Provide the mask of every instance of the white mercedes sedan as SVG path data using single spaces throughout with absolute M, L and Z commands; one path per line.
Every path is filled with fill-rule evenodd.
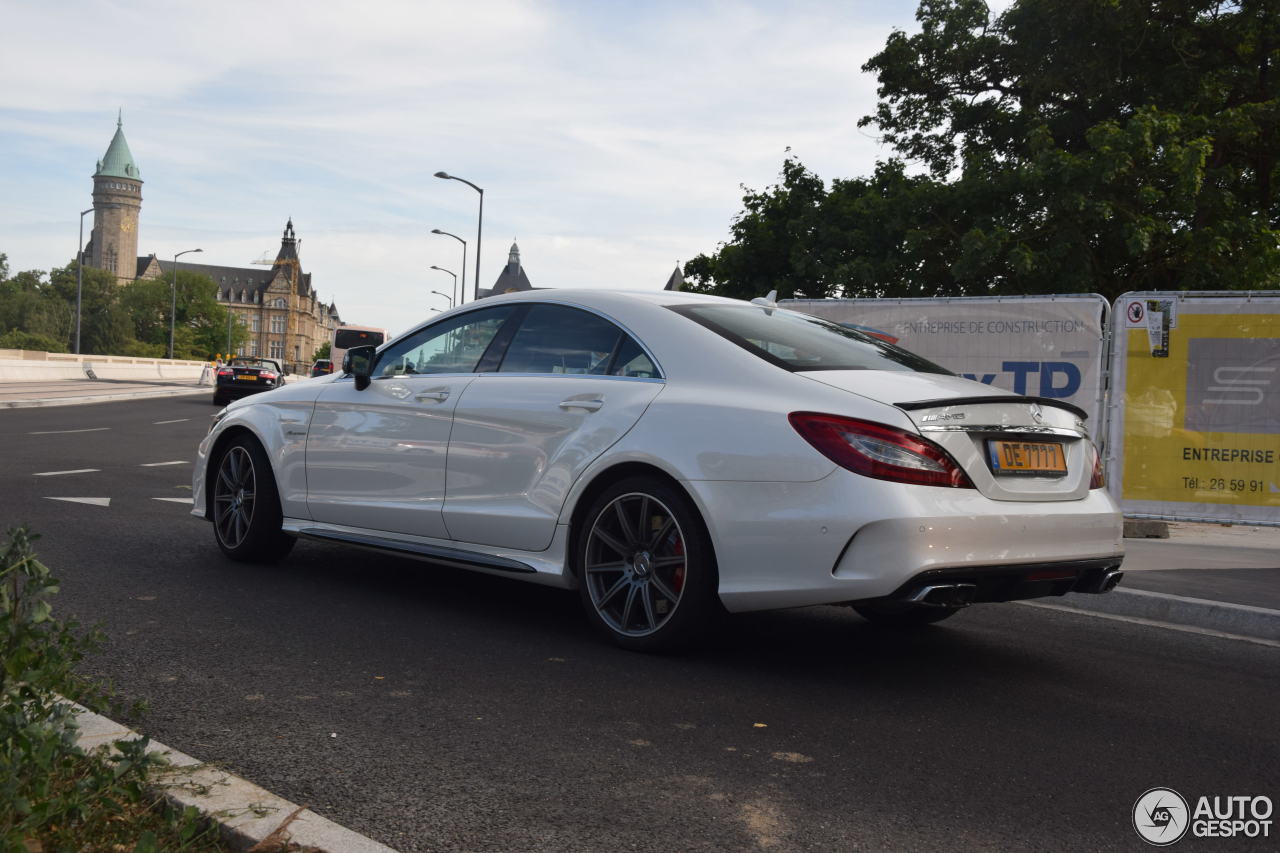
M 194 514 L 212 521 L 217 546 L 234 561 L 278 561 L 301 536 L 578 590 L 589 620 L 627 649 L 658 650 L 686 643 L 725 612 L 846 603 L 873 622 L 903 626 L 936 622 L 971 604 L 1110 590 L 1121 579 L 1122 517 L 1103 485 L 1102 469 L 1081 410 L 1064 401 L 1015 395 L 961 377 L 885 341 L 760 300 L 749 303 L 688 293 L 548 290 L 493 297 L 461 306 L 381 346 L 351 349 L 341 371 L 240 400 L 220 411 L 199 449 L 193 484 Z

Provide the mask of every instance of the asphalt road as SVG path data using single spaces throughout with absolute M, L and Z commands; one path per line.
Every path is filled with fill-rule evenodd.
M 1152 786 L 1170 786 L 1187 797 L 1265 794 L 1280 801 L 1280 649 L 1019 605 L 979 606 L 937 627 L 904 633 L 875 629 L 845 609 L 814 608 L 733 618 L 705 649 L 679 657 L 649 657 L 616 650 L 591 634 L 572 594 L 304 541 L 282 565 L 266 568 L 229 563 L 216 550 L 209 525 L 189 514 L 190 461 L 214 409 L 203 396 L 0 412 L 0 523 L 28 522 L 43 535 L 41 556 L 64 582 L 57 612 L 104 624 L 110 648 L 89 667 L 151 705 L 137 726 L 175 748 L 217 764 L 400 850 L 758 850 L 1011 849 L 1084 850 L 1147 849 L 1130 824 L 1134 800 Z M 1277 849 L 1275 826 L 1270 840 L 1183 839 L 1178 850 Z M 55 501 L 53 497 L 97 498 L 96 504 Z

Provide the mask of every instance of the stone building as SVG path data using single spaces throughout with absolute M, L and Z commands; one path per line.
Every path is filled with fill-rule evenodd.
M 122 130 L 122 116 L 118 116 L 117 129 L 103 158 L 98 161 L 93 177 L 93 229 L 83 257 L 85 265 L 114 272 L 119 283 L 126 283 L 137 278 L 138 227 L 142 197 L 140 172 L 133 159 Z
M 291 373 L 306 372 L 316 349 L 331 339 L 333 329 L 342 323 L 335 304 L 321 301 L 312 286 L 310 273 L 303 273 L 298 252 L 299 241 L 290 218 L 286 225 L 277 258 L 257 268 L 222 266 L 190 262 L 191 255 L 179 261 L 179 269 L 209 276 L 218 288 L 217 299 L 250 331 L 244 354 L 280 359 Z M 118 117 L 116 133 L 93 175 L 94 226 L 84 254 L 84 265 L 112 271 L 121 285 L 142 278 L 173 277 L 173 259 L 161 259 L 155 254 L 137 256 L 142 180 L 123 133 L 122 118 Z
M 508 261 L 491 288 L 478 290 L 477 298 L 481 298 L 506 293 L 526 291 L 534 289 L 523 268 L 518 245 L 513 241 L 509 253 Z

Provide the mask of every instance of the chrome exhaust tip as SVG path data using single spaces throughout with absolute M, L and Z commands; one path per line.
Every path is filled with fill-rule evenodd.
M 975 600 L 977 588 L 975 584 L 965 583 L 933 585 L 922 587 L 908 599 L 911 603 L 926 606 L 956 608 L 969 606 Z
M 1104 571 L 1101 576 L 1087 585 L 1074 591 L 1092 594 L 1104 594 L 1113 590 L 1123 578 L 1124 572 L 1117 568 L 1111 568 Z

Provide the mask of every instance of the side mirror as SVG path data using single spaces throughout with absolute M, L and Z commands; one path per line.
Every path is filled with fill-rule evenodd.
M 371 371 L 376 350 L 375 346 L 367 345 L 348 349 L 344 355 L 342 367 L 344 374 L 348 374 L 353 376 L 357 390 L 363 390 L 369 386 L 371 379 Z

